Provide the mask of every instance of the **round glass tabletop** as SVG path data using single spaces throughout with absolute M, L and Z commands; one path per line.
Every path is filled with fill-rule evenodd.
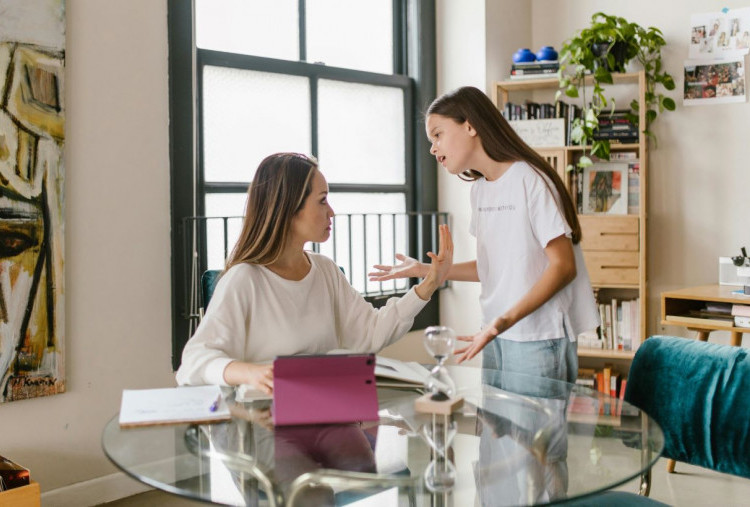
M 423 394 L 415 390 L 378 388 L 380 421 L 368 423 L 275 427 L 271 426 L 269 402 L 233 403 L 231 421 L 217 424 L 120 428 L 117 415 L 104 427 L 102 446 L 109 459 L 126 473 L 150 486 L 189 498 L 229 505 L 362 505 L 368 502 L 392 505 L 432 505 L 437 497 L 447 505 L 533 505 L 553 503 L 603 492 L 647 473 L 663 449 L 663 435 L 657 424 L 629 403 L 577 385 L 541 378 L 453 365 L 449 369 L 464 403 L 449 416 L 425 414 L 415 410 L 415 401 Z

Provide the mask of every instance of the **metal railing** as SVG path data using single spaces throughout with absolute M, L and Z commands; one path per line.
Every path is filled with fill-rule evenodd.
M 368 280 L 368 274 L 374 264 L 394 264 L 396 252 L 429 262 L 426 252 L 438 250 L 438 226 L 449 222 L 448 214 L 444 212 L 404 212 L 400 213 L 376 213 L 342 214 L 334 216 L 331 236 L 327 242 L 310 244 L 308 248 L 332 258 L 341 268 L 351 285 L 366 297 L 375 298 L 404 293 L 409 289 L 412 281 L 405 279 L 382 282 L 372 282 Z M 243 218 L 239 216 L 218 217 L 187 217 L 182 219 L 180 234 L 182 238 L 185 271 L 182 276 L 184 297 L 182 315 L 191 323 L 189 331 L 191 336 L 197 324 L 204 304 L 201 288 L 201 276 L 207 269 L 221 270 L 239 235 Z

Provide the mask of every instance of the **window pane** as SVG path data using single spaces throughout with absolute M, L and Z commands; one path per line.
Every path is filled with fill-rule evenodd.
M 196 43 L 198 47 L 214 50 L 289 60 L 299 60 L 299 27 L 298 0 L 196 0 Z
M 306 2 L 307 58 L 308 62 L 322 62 L 329 66 L 343 67 L 387 74 L 393 74 L 393 23 L 392 0 L 315 0 Z
M 203 70 L 203 137 L 205 181 L 230 182 L 250 182 L 261 160 L 272 153 L 284 151 L 311 153 L 310 89 L 308 79 L 303 77 L 229 68 L 206 66 Z
M 337 214 L 334 218 L 332 236 L 328 241 L 320 245 L 320 252 L 330 257 L 341 266 L 354 287 L 362 293 L 370 293 L 382 291 L 406 290 L 409 280 L 398 280 L 379 283 L 367 281 L 367 275 L 373 264 L 393 264 L 396 252 L 409 254 L 407 247 L 407 237 L 409 224 L 404 212 L 406 208 L 404 194 L 365 193 L 331 193 L 329 197 L 329 202 Z M 360 213 L 369 213 L 366 217 Z
M 322 171 L 330 183 L 401 184 L 405 183 L 405 134 L 404 91 L 398 88 L 325 80 L 320 80 L 318 86 L 319 108 L 319 159 Z
M 206 224 L 207 269 L 224 269 L 226 258 L 233 248 L 239 236 L 246 203 L 246 193 L 239 194 L 225 193 L 212 193 L 205 196 L 205 213 L 207 217 L 231 217 L 226 222 L 226 236 L 224 228 L 224 219 L 207 219 Z

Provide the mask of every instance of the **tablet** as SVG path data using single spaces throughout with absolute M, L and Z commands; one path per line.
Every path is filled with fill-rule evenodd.
M 378 420 L 378 406 L 375 376 L 375 354 L 343 354 L 332 355 L 280 356 L 274 360 L 274 386 L 273 419 L 275 425 L 323 424 Z

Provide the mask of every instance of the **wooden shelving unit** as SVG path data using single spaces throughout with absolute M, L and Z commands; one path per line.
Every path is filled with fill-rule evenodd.
M 646 136 L 641 132 L 638 144 L 611 144 L 611 152 L 625 151 L 637 153 L 639 164 L 639 214 L 617 215 L 579 215 L 583 232 L 582 248 L 593 287 L 598 296 L 609 291 L 618 291 L 626 294 L 626 299 L 640 298 L 639 344 L 647 337 L 647 223 L 648 155 Z M 557 78 L 544 78 L 540 79 L 496 82 L 494 87 L 493 100 L 496 106 L 501 111 L 514 93 L 542 91 L 550 92 L 547 102 L 554 102 L 554 92 L 560 87 Z M 579 146 L 535 147 L 535 149 L 547 159 L 570 188 L 570 179 L 566 171 L 567 166 L 575 163 L 583 153 L 583 147 Z M 646 125 L 645 113 L 646 109 L 645 96 L 646 88 L 645 73 L 613 74 L 613 87 L 627 84 L 638 89 L 627 102 L 636 97 L 639 103 L 639 126 Z M 633 351 L 589 349 L 579 348 L 579 357 L 631 360 L 634 355 Z

